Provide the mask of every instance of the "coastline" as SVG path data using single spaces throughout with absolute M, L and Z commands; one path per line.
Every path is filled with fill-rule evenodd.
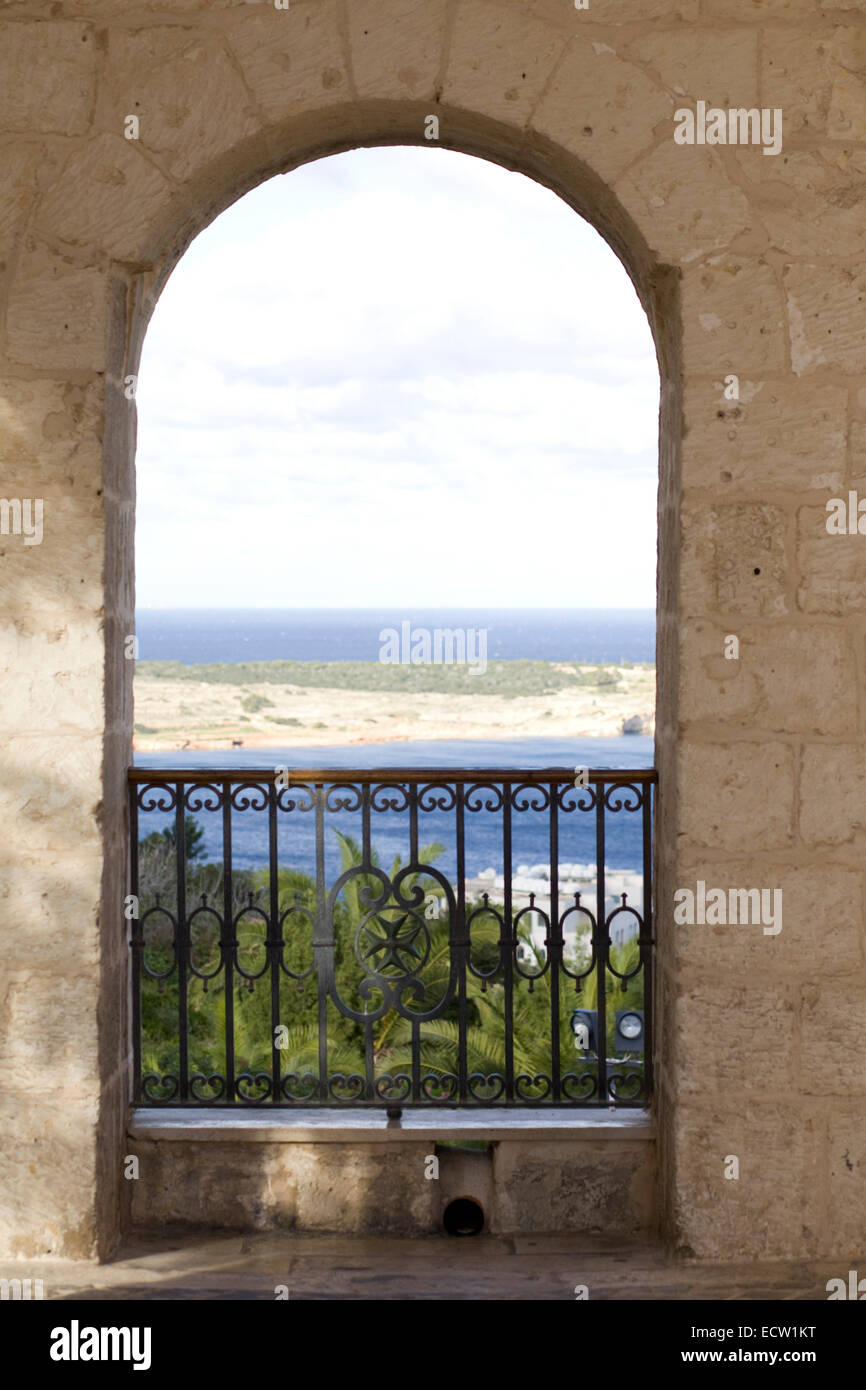
M 135 752 L 220 751 L 238 747 L 256 749 L 433 741 L 608 737 L 654 733 L 655 669 L 650 666 L 607 668 L 608 680 L 598 685 L 584 682 L 530 694 L 492 691 L 468 694 L 443 691 L 376 690 L 249 681 L 242 685 L 219 681 L 137 674 L 135 681 Z

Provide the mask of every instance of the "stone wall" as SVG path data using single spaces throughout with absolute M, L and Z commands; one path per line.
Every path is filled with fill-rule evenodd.
M 135 405 L 124 396 L 155 298 L 184 247 L 223 208 L 260 180 L 317 156 L 371 143 L 425 144 L 426 116 L 439 116 L 439 142 L 519 169 L 553 188 L 601 231 L 628 267 L 654 329 L 661 371 L 658 767 L 661 779 L 657 922 L 662 1222 L 672 1249 L 715 1258 L 805 1256 L 865 1249 L 866 1075 L 858 1028 L 866 1019 L 863 931 L 866 753 L 863 692 L 866 539 L 826 531 L 826 501 L 866 486 L 861 456 L 866 435 L 866 16 L 849 0 L 593 0 L 582 10 L 565 0 L 291 0 L 288 9 L 240 0 L 100 0 L 8 0 L 0 19 L 0 445 L 3 497 L 44 501 L 43 543 L 0 534 L 4 772 L 0 789 L 2 1253 L 106 1256 L 120 1230 L 128 1049 L 123 932 L 124 769 L 130 758 L 132 669 L 121 639 L 132 631 Z M 675 925 L 673 892 L 703 880 L 712 886 L 783 889 L 784 928 Z M 677 109 L 781 109 L 784 147 L 676 143 Z M 739 659 L 725 659 L 725 637 L 739 637 Z M 739 1158 L 739 1178 L 724 1178 L 729 1155 Z M 724 394 L 730 375 L 739 377 L 739 399 Z
M 518 1119 L 502 1111 L 486 1121 L 480 1116 L 406 1112 L 402 1124 L 369 1112 L 359 1117 L 305 1111 L 272 1115 L 247 1110 L 240 1125 L 227 1111 L 191 1114 L 154 1109 L 133 1120 L 127 1148 L 138 1161 L 138 1180 L 129 1183 L 132 1223 L 138 1230 L 286 1230 L 313 1233 L 419 1236 L 440 1231 L 451 1202 L 468 1199 L 481 1209 L 485 1231 L 495 1234 L 553 1232 L 629 1237 L 656 1231 L 654 1128 L 639 1112 L 602 1113 L 570 1123 L 568 1117 L 531 1109 Z

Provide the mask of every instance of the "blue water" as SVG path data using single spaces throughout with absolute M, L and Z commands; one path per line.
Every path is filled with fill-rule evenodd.
M 329 769 L 419 767 L 509 768 L 538 767 L 647 768 L 653 765 L 653 740 L 646 736 L 616 738 L 409 742 L 318 748 L 156 753 L 136 753 L 136 766 L 147 768 L 263 769 L 276 767 Z M 503 832 L 501 811 L 466 812 L 466 872 L 470 878 L 489 868 L 503 870 Z M 605 813 L 605 864 L 612 869 L 642 869 L 641 813 L 623 811 Z M 315 871 L 314 822 L 312 813 L 297 811 L 278 815 L 278 858 L 280 865 L 311 874 Z M 232 847 L 234 868 L 260 868 L 268 864 L 267 813 L 232 810 Z M 548 810 L 513 811 L 513 866 L 550 863 Z M 595 863 L 595 813 L 575 811 L 559 814 L 559 859 L 561 863 Z M 387 871 L 396 855 L 408 861 L 408 813 L 388 810 L 372 815 L 372 840 Z M 446 847 L 436 866 L 452 877 L 457 870 L 454 811 L 419 811 L 419 841 L 422 846 L 437 840 Z M 339 871 L 339 854 L 332 826 L 360 840 L 361 812 L 336 811 L 326 817 L 326 877 L 331 883 Z M 195 816 L 204 833 L 207 860 L 222 858 L 222 811 L 202 809 Z M 171 813 L 139 812 L 139 833 L 142 837 L 171 823 Z
M 172 660 L 189 665 L 198 663 L 277 660 L 316 661 L 377 661 L 380 649 L 379 633 L 386 627 L 398 628 L 407 619 L 414 627 L 487 629 L 487 660 L 523 659 L 588 662 L 655 661 L 655 610 L 491 609 L 461 609 L 339 610 L 224 610 L 137 610 L 136 621 L 140 660 Z

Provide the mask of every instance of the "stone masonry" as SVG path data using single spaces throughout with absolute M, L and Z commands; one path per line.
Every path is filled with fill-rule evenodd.
M 820 1259 L 866 1251 L 866 993 L 863 855 L 866 833 L 866 534 L 827 530 L 827 502 L 866 490 L 866 9 L 858 0 L 591 0 L 580 10 L 569 0 L 295 0 L 284 9 L 267 0 L 6 0 L 0 8 L 0 469 L 3 499 L 43 500 L 44 536 L 33 544 L 8 508 L 0 541 L 2 699 L 0 1039 L 0 1253 L 5 1258 L 108 1258 L 122 1227 L 130 1049 L 122 901 L 126 886 L 125 770 L 131 759 L 132 671 L 122 640 L 133 631 L 134 399 L 127 398 L 151 310 L 168 275 L 195 234 L 245 191 L 310 159 L 365 144 L 429 145 L 430 115 L 439 117 L 439 143 L 519 170 L 555 190 L 606 238 L 628 269 L 655 333 L 661 379 L 659 538 L 657 937 L 659 1213 L 669 1250 L 705 1260 Z M 676 925 L 673 893 L 697 884 L 784 890 L 784 929 L 770 936 L 758 926 Z M 781 113 L 782 143 L 679 143 L 677 111 Z M 729 1155 L 739 1158 L 739 1179 L 724 1177 Z

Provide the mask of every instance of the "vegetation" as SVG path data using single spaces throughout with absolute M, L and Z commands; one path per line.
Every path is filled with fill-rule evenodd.
M 426 932 L 413 933 L 393 895 L 371 920 L 370 909 L 383 890 L 375 873 L 356 873 L 334 902 L 334 977 L 339 997 L 357 1013 L 376 1012 L 383 1000 L 357 956 L 388 978 L 410 968 L 421 984 L 403 994 L 403 1006 L 418 1015 L 433 1011 L 445 999 L 450 979 L 450 935 L 442 885 L 422 870 L 401 880 L 402 897 L 422 896 Z M 145 921 L 146 963 L 165 980 L 142 979 L 143 1074 L 178 1072 L 178 979 L 173 964 L 171 923 L 163 912 L 177 901 L 174 827 L 148 836 L 140 845 L 140 890 L 142 914 L 160 905 Z M 270 1077 L 273 1055 L 271 984 L 265 945 L 268 870 L 234 871 L 229 889 L 239 946 L 232 990 L 236 1074 L 246 1073 L 245 1094 L 254 1097 L 265 1092 L 255 1076 Z M 187 897 L 193 964 L 212 980 L 189 979 L 188 996 L 190 1073 L 225 1073 L 226 981 L 219 967 L 219 927 L 213 906 L 222 911 L 226 882 L 221 864 L 201 862 L 201 832 L 187 816 Z M 313 948 L 314 882 L 303 873 L 280 870 L 277 891 L 289 976 L 281 973 L 279 1003 L 281 1075 L 294 1077 L 293 1094 L 309 1094 L 319 1071 L 319 1009 Z M 468 1024 L 466 1038 L 468 1071 L 486 1079 L 506 1071 L 506 979 L 500 958 L 500 925 L 493 908 L 479 901 L 470 904 L 472 969 L 467 974 Z M 520 932 L 522 978 L 513 972 L 514 1073 L 525 1075 L 524 1099 L 543 1098 L 544 1088 L 531 1079 L 552 1070 L 551 979 L 527 931 Z M 354 1094 L 349 1077 L 364 1075 L 365 1027 L 327 1001 L 328 1072 L 347 1078 L 337 1096 Z M 459 1034 L 456 1000 L 420 1026 L 422 1073 L 440 1079 L 458 1072 Z M 392 1008 L 371 1027 L 375 1076 L 411 1072 L 412 1023 Z M 560 978 L 558 1041 L 563 1071 L 580 1075 L 595 1068 L 577 1054 L 570 1021 L 574 1008 L 596 1008 L 597 977 L 594 971 L 577 994 L 573 979 Z M 608 1056 L 614 1056 L 615 1009 L 642 1006 L 641 973 L 622 991 L 618 981 L 608 974 Z M 360 845 L 335 829 L 343 872 L 361 867 Z M 638 964 L 637 942 L 610 951 L 614 967 L 625 974 Z M 578 971 L 588 965 L 588 944 L 580 938 L 567 963 Z M 483 1079 L 475 1082 L 477 1099 L 496 1099 L 500 1085 Z M 419 863 L 432 866 L 445 850 L 435 842 L 420 851 Z M 403 866 L 398 856 L 387 871 L 392 884 Z M 200 1099 L 216 1094 L 203 1084 Z M 381 868 L 374 850 L 371 868 Z
M 489 661 L 485 673 L 473 673 L 469 665 L 453 664 L 404 665 L 375 662 L 270 661 L 184 665 L 176 661 L 138 662 L 136 670 L 137 677 L 244 686 L 252 684 L 405 693 L 497 694 L 507 697 L 554 694 L 558 691 L 597 686 L 609 689 L 618 683 L 618 666 L 557 663 L 541 661 Z M 248 702 L 267 700 L 265 696 L 247 695 L 241 705 L 250 713 L 266 707 L 261 702 L 254 706 Z
M 177 839 L 175 822 L 161 831 L 154 831 L 140 843 L 140 860 L 147 866 L 146 873 L 153 859 L 162 857 L 174 861 Z M 203 857 L 204 852 L 204 833 L 193 816 L 184 815 L 184 833 L 185 851 L 187 862 Z
M 254 714 L 266 708 L 272 708 L 275 703 L 263 695 L 250 693 L 241 700 L 241 706 L 244 711 L 249 714 Z

